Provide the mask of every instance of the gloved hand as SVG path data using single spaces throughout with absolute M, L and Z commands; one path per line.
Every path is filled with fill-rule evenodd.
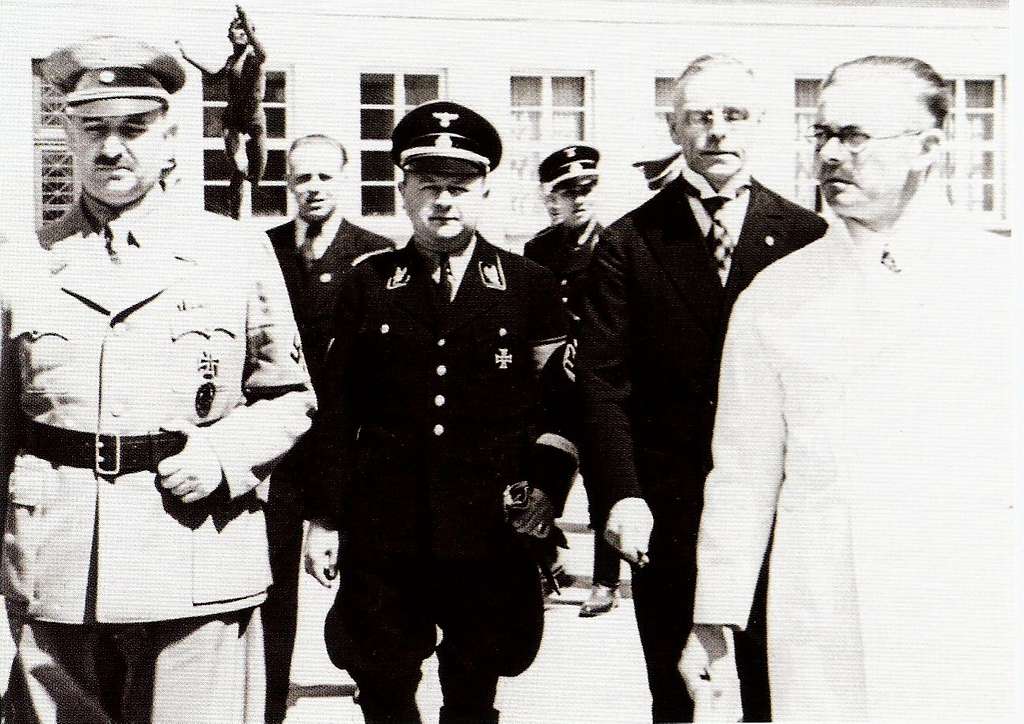
M 503 496 L 504 519 L 518 535 L 537 563 L 554 591 L 559 590 L 550 567 L 550 561 L 555 560 L 555 556 L 548 554 L 555 547 L 569 548 L 564 534 L 554 523 L 554 510 L 549 497 L 543 490 L 532 486 L 525 480 L 506 487 Z

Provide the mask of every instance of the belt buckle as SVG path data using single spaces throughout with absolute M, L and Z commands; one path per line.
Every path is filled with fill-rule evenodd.
M 96 434 L 94 452 L 94 470 L 98 475 L 113 476 L 119 475 L 121 466 L 121 435 Z M 110 448 L 113 448 L 113 466 L 105 469 L 104 464 L 108 463 L 111 457 Z

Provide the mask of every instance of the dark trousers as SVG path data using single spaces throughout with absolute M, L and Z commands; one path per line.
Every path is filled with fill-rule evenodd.
M 521 554 L 490 561 L 439 561 L 424 557 L 401 561 L 378 561 L 349 549 L 342 571 L 338 596 L 325 624 L 325 640 L 333 663 L 348 670 L 360 689 L 360 704 L 367 722 L 420 722 L 415 700 L 422 661 L 434 653 L 437 626 L 442 630 L 443 641 L 436 647 L 443 700 L 441 723 L 498 721 L 498 713 L 493 706 L 499 676 L 515 676 L 530 666 L 538 650 L 543 627 L 543 603 L 537 565 Z
M 296 634 L 300 559 L 303 533 L 303 523 L 301 512 L 293 501 L 279 499 L 274 495 L 272 486 L 271 499 L 266 511 L 270 560 L 273 582 L 262 608 L 266 671 L 266 722 L 282 722 L 286 714 L 290 680 L 289 676 Z
M 594 531 L 594 550 L 593 583 L 597 585 L 602 585 L 612 588 L 618 587 L 620 580 L 620 567 L 621 559 L 618 553 L 604 538 L 603 526 Z
M 696 575 L 695 557 L 692 549 L 685 556 L 679 552 L 679 540 L 668 542 L 658 533 L 657 524 L 650 551 L 651 564 L 642 569 L 633 571 L 632 586 L 635 613 L 646 665 L 652 700 L 652 722 L 687 722 L 693 719 L 693 703 L 678 669 L 678 663 L 692 624 Z M 740 679 L 745 721 L 770 721 L 771 713 L 768 686 L 766 643 L 764 626 L 766 578 L 763 569 L 752 610 L 751 624 L 747 632 L 737 633 L 735 637 L 737 667 Z M 695 545 L 696 533 L 692 537 Z

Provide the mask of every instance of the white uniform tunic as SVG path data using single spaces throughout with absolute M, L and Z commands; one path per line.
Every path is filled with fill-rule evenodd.
M 1014 558 L 1014 365 L 1012 341 L 1013 289 L 1008 240 L 967 228 L 934 199 L 921 199 L 887 238 L 899 274 L 880 264 L 881 249 L 859 249 L 838 220 L 825 237 L 766 269 L 740 298 L 732 315 L 724 356 L 719 409 L 714 436 L 714 469 L 708 479 L 699 543 L 695 622 L 745 625 L 763 551 L 776 516 L 768 599 L 769 654 L 773 712 L 779 719 L 963 719 L 1007 716 L 1013 704 Z

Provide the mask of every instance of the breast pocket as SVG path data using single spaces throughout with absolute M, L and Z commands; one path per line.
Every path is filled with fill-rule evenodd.
M 21 374 L 22 390 L 26 392 L 67 392 L 71 384 L 70 378 L 72 362 L 72 333 L 65 321 L 54 316 L 43 315 L 33 318 L 15 319 L 10 333 L 17 347 Z
M 246 340 L 240 324 L 223 322 L 210 315 L 181 314 L 171 322 L 170 386 L 183 400 L 185 417 L 192 417 L 197 422 L 218 419 L 242 400 L 242 379 L 244 371 Z

